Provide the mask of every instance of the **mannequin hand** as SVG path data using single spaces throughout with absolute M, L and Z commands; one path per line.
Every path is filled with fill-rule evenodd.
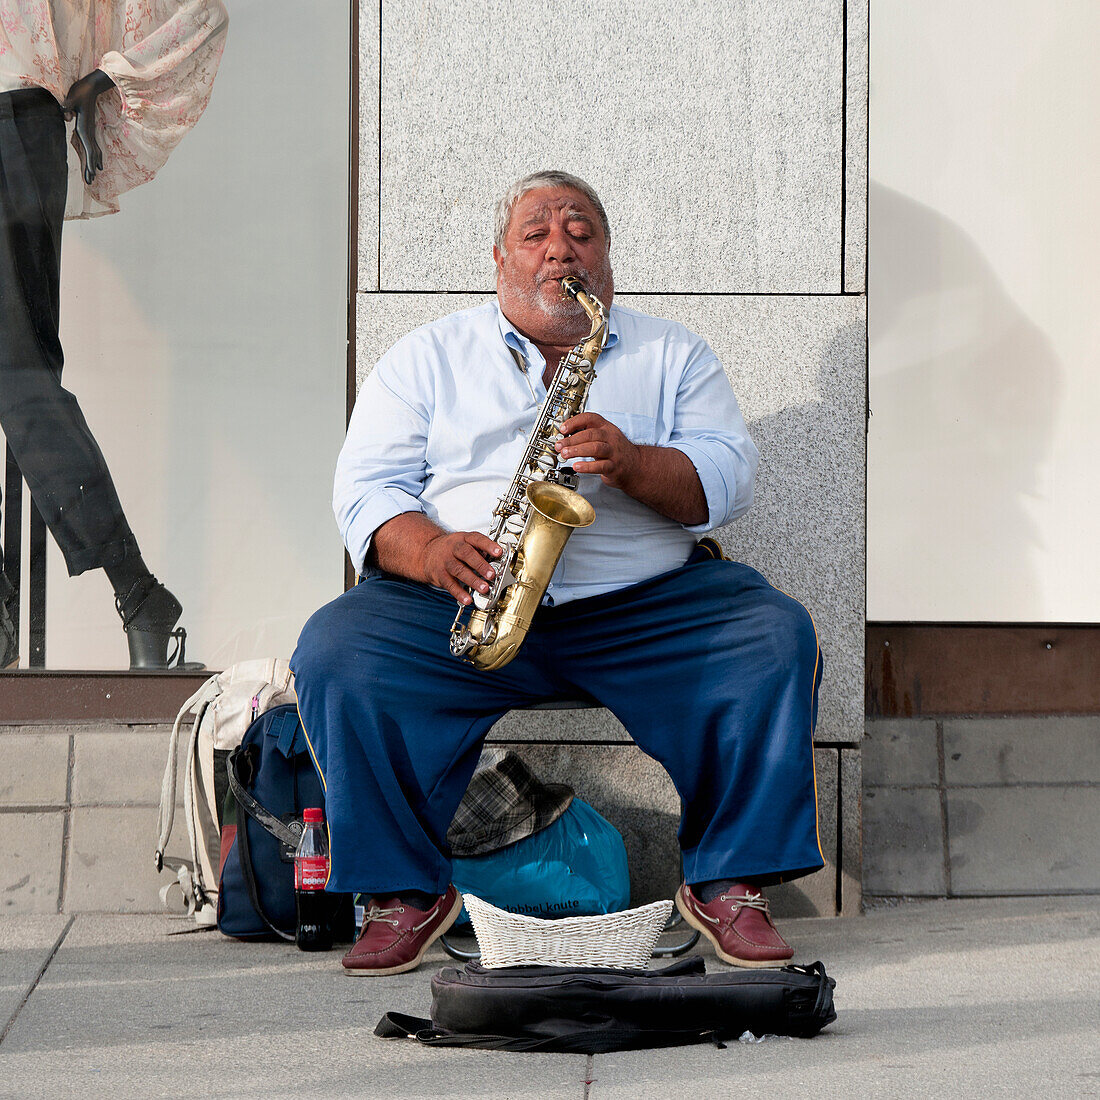
M 96 175 L 103 167 L 103 156 L 96 138 L 95 106 L 98 96 L 115 84 L 102 70 L 96 69 L 75 82 L 70 89 L 62 106 L 70 117 L 75 117 L 76 131 L 83 153 L 84 168 L 83 175 L 86 183 L 92 183 Z

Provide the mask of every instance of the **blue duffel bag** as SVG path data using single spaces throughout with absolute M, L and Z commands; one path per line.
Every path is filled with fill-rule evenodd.
M 253 721 L 239 745 L 228 757 L 229 787 L 222 818 L 217 926 L 227 936 L 244 939 L 273 938 L 293 941 L 297 922 L 293 855 L 303 829 L 303 809 L 324 806 L 324 794 L 295 705 L 289 704 L 272 708 Z M 352 908 L 350 894 L 331 894 L 336 939 L 352 939 Z

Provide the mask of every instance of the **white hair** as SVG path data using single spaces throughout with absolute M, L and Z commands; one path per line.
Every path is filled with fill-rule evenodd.
M 565 187 L 577 191 L 589 201 L 598 213 L 609 246 L 611 238 L 610 225 L 603 205 L 594 189 L 582 179 L 569 173 L 558 170 L 542 170 L 523 177 L 512 184 L 496 205 L 494 223 L 494 243 L 501 253 L 505 254 L 504 241 L 515 204 L 526 194 L 533 190 L 548 187 Z

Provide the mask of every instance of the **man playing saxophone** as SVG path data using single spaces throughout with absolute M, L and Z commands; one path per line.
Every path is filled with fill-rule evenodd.
M 508 710 L 553 698 L 589 696 L 611 709 L 640 747 L 666 767 L 684 803 L 679 835 L 685 875 L 676 904 L 728 964 L 780 966 L 793 955 L 771 920 L 761 889 L 820 868 L 812 751 L 820 662 L 816 633 L 807 611 L 748 567 L 697 552 L 697 536 L 731 521 L 749 507 L 758 456 L 722 368 L 705 342 L 682 326 L 614 304 L 610 227 L 602 203 L 588 183 L 562 172 L 540 172 L 515 182 L 498 204 L 494 248 L 498 299 L 415 330 L 384 355 L 360 392 L 337 467 L 334 506 L 348 552 L 365 580 L 309 619 L 292 660 L 302 720 L 325 784 L 333 866 L 328 888 L 370 897 L 362 933 L 342 962 L 349 974 L 373 975 L 410 971 L 457 917 L 462 902 L 451 883 L 446 831 L 474 770 L 486 732 Z M 591 334 L 592 318 L 561 286 L 570 275 L 609 311 L 597 373 L 583 411 L 557 423 L 552 442 L 561 466 L 571 466 L 596 519 L 570 536 L 521 647 L 503 668 L 478 669 L 452 655 L 447 639 L 456 612 L 490 593 L 502 547 L 490 538 L 496 505 L 512 481 L 559 363 Z

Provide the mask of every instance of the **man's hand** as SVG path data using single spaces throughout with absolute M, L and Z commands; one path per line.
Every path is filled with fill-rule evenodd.
M 422 567 L 424 577 L 428 582 L 447 591 L 462 605 L 469 605 L 473 600 L 468 590 L 475 589 L 483 594 L 488 594 L 494 572 L 487 562 L 501 556 L 501 548 L 487 536 L 478 532 L 455 532 L 441 534 L 431 539 L 423 548 Z
M 103 155 L 96 138 L 95 106 L 98 96 L 110 88 L 114 87 L 114 83 L 108 75 L 97 68 L 75 82 L 70 89 L 62 105 L 70 117 L 75 117 L 75 130 L 83 151 L 84 168 L 83 176 L 86 183 L 92 183 L 96 175 L 103 167 Z
M 576 462 L 573 468 L 578 475 L 599 475 L 604 483 L 616 488 L 679 523 L 690 526 L 704 523 L 710 513 L 700 479 L 690 459 L 681 451 L 673 447 L 637 445 L 629 441 L 617 427 L 598 414 L 586 412 L 562 421 L 561 430 L 565 438 L 556 445 L 562 463 L 582 459 L 593 460 Z
M 574 469 L 579 474 L 599 475 L 604 483 L 633 495 L 632 489 L 637 483 L 642 465 L 641 448 L 628 440 L 620 429 L 599 414 L 586 412 L 565 420 L 561 425 L 561 432 L 566 438 L 556 444 L 562 463 L 571 463 L 577 459 L 592 459 L 575 464 Z
M 445 589 L 463 606 L 472 603 L 468 588 L 487 594 L 493 573 L 488 561 L 501 557 L 502 549 L 487 536 L 478 532 L 448 532 L 419 512 L 406 512 L 398 515 L 380 526 L 374 534 L 367 557 L 368 563 L 389 573 Z

